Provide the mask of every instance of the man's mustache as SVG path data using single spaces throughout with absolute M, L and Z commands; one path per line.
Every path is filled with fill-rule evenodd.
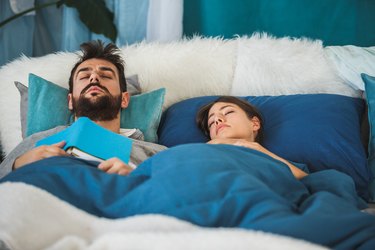
M 89 88 L 94 87 L 94 86 L 99 88 L 103 90 L 107 93 L 110 94 L 110 93 L 107 88 L 99 84 L 99 82 L 93 82 L 95 83 L 91 83 L 84 88 L 81 92 L 80 94 L 83 95 Z

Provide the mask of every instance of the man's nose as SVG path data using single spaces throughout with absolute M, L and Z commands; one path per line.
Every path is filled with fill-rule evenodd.
M 99 82 L 99 78 L 98 74 L 94 73 L 93 72 L 90 76 L 89 82 L 91 83 L 95 82 Z

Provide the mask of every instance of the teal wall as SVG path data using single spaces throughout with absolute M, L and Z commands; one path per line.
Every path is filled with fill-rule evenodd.
M 285 36 L 300 37 L 306 37 L 323 40 L 325 45 L 345 45 L 350 44 L 360 46 L 375 46 L 375 0 L 229 0 L 184 0 L 184 33 L 187 37 L 196 34 L 207 36 L 222 36 L 225 38 L 231 38 L 235 35 L 248 35 L 258 31 L 262 32 L 264 31 L 279 37 Z

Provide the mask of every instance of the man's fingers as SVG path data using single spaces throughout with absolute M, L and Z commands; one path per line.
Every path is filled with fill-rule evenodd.
M 111 174 L 118 173 L 119 169 L 118 167 L 114 166 L 113 166 L 107 170 L 106 173 Z
M 50 145 L 52 146 L 56 146 L 60 148 L 64 147 L 66 143 L 65 141 L 60 141 L 60 142 Z
M 133 169 L 132 170 L 129 166 L 123 165 L 115 165 L 110 168 L 110 169 L 106 171 L 106 173 L 111 174 L 128 175 Z
M 44 158 L 55 156 L 62 156 L 69 155 L 62 149 L 66 143 L 65 141 L 62 141 L 51 145 L 40 146 L 38 150 L 39 150 L 41 156 Z
M 133 169 L 129 166 L 117 158 L 112 158 L 103 162 L 98 165 L 98 168 L 105 172 L 109 174 L 114 174 L 114 173 L 122 175 L 126 175 L 130 173 Z
M 98 168 L 106 172 L 112 165 L 112 164 L 108 159 L 107 161 L 101 162 L 98 166 Z
M 52 151 L 45 151 L 42 155 L 43 158 L 45 158 L 57 156 L 64 156 L 68 154 L 64 151 L 50 150 Z
M 111 158 L 102 162 L 98 165 L 98 168 L 106 172 L 115 165 L 115 164 L 118 159 L 116 158 Z
M 67 153 L 61 148 L 57 146 L 50 146 L 46 148 L 45 153 L 46 153 L 53 156 L 60 156 L 67 155 Z
M 111 166 L 105 171 L 110 174 L 116 173 L 119 173 L 122 169 L 126 168 L 126 165 L 125 165 L 121 162 L 114 160 L 113 161 L 109 161 L 111 162 Z
M 120 175 L 127 175 L 133 170 L 131 169 L 122 169 L 117 173 Z

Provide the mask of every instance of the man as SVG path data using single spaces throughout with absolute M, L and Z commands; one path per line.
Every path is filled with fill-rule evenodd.
M 113 44 L 104 45 L 100 40 L 81 44 L 82 55 L 71 71 L 69 81 L 68 108 L 74 113 L 75 119 L 82 116 L 86 116 L 99 125 L 116 133 L 120 133 L 120 115 L 121 109 L 128 106 L 130 99 L 129 93 L 127 91 L 124 69 L 124 62 L 120 54 L 120 50 Z M 14 149 L 5 159 L 0 166 L 0 178 L 14 170 L 36 161 L 55 156 L 65 156 L 69 155 L 62 149 L 66 143 L 63 141 L 53 145 L 34 147 L 35 143 L 39 140 L 61 131 L 67 126 L 60 126 L 53 129 L 35 134 L 27 138 Z M 129 137 L 133 138 L 132 150 L 129 164 L 137 165 L 159 151 L 166 149 L 164 146 L 133 139 L 139 137 L 139 131 Z M 134 169 L 117 158 L 111 158 L 99 164 L 98 168 L 108 173 L 116 173 L 122 175 L 128 174 Z

